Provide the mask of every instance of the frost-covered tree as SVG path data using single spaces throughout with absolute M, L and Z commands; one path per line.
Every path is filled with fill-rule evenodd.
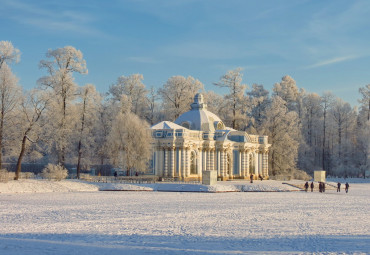
M 203 90 L 203 84 L 198 80 L 190 76 L 186 78 L 182 76 L 174 76 L 169 78 L 165 84 L 158 91 L 161 96 L 163 103 L 163 108 L 166 108 L 167 119 L 171 120 L 175 120 L 181 114 L 185 112 L 190 109 L 190 105 L 192 102 L 195 95 L 199 90 Z
M 147 95 L 145 99 L 146 106 L 145 113 L 145 117 L 146 119 L 149 123 L 151 125 L 155 124 L 158 120 L 159 116 L 158 111 L 158 103 L 159 95 L 154 87 L 150 87 L 152 88 L 149 90 Z
M 144 116 L 144 108 L 146 97 L 147 91 L 144 84 L 142 82 L 144 78 L 142 74 L 133 74 L 129 76 L 121 76 L 118 78 L 116 83 L 109 87 L 109 92 L 114 100 L 120 101 L 123 95 L 125 95 L 129 97 L 132 103 L 131 111 L 136 114 L 140 116 Z
M 303 97 L 302 102 L 302 115 L 300 123 L 301 123 L 302 136 L 303 140 L 300 142 L 299 164 L 300 168 L 311 171 L 316 168 L 321 166 L 321 140 L 322 118 L 321 97 L 314 93 L 308 93 Z
M 14 180 L 18 180 L 21 171 L 21 167 L 22 161 L 29 148 L 29 143 L 35 143 L 38 139 L 41 132 L 41 126 L 40 124 L 42 115 L 47 106 L 48 98 L 45 94 L 40 91 L 36 90 L 32 90 L 25 95 L 20 102 L 20 110 L 18 114 L 17 133 L 19 133 L 19 145 L 20 149 L 19 154 L 17 161 L 15 176 Z
M 322 136 L 321 134 L 322 139 L 322 143 L 321 147 L 322 147 L 321 155 L 322 169 L 328 171 L 329 169 L 327 162 L 329 161 L 328 152 L 327 135 L 328 117 L 328 113 L 334 100 L 334 96 L 329 92 L 325 92 L 321 97 L 321 105 L 320 103 L 322 110 Z
M 275 83 L 274 87 L 273 88 L 273 95 L 276 95 L 280 97 L 285 101 L 287 105 L 286 105 L 289 110 L 290 111 L 294 110 L 298 112 L 297 109 L 297 100 L 300 92 L 296 84 L 296 82 L 293 78 L 288 75 L 282 77 L 282 81 L 279 83 Z
M 228 102 L 228 106 L 231 112 L 231 118 L 232 116 L 231 123 L 233 129 L 238 129 L 242 128 L 242 124 L 240 123 L 244 119 L 243 110 L 244 92 L 247 86 L 242 83 L 243 74 L 241 73 L 242 69 L 237 67 L 237 69 L 228 71 L 226 74 L 221 77 L 219 82 L 214 83 L 215 86 L 228 88 L 230 94 L 226 94 L 224 98 Z
M 360 94 L 361 92 L 362 98 L 359 100 L 358 100 L 361 105 L 360 108 L 360 112 L 365 118 L 368 122 L 370 119 L 370 84 L 367 85 L 359 89 Z
M 96 121 L 93 130 L 92 129 L 94 139 L 97 146 L 93 146 L 91 154 L 96 156 L 95 157 L 96 162 L 101 166 L 97 170 L 99 174 L 102 174 L 102 170 L 103 165 L 109 163 L 110 155 L 110 147 L 108 139 L 111 131 L 112 126 L 112 122 L 114 121 L 116 115 L 120 108 L 119 106 L 119 102 L 115 102 L 105 97 L 102 101 L 97 113 L 96 114 Z
M 264 85 L 253 84 L 252 86 L 252 90 L 249 92 L 247 92 L 247 96 L 246 100 L 248 104 L 249 104 L 251 109 L 249 113 L 248 112 L 249 117 L 248 130 L 250 133 L 257 134 L 262 124 L 266 117 L 266 111 L 268 106 L 270 105 L 271 101 L 269 97 L 269 91 L 265 90 L 263 86 Z
M 222 96 L 218 94 L 213 91 L 208 91 L 203 94 L 204 98 L 205 103 L 206 101 L 207 106 L 207 110 L 208 110 L 213 113 L 214 113 L 219 116 L 223 117 L 222 109 L 225 107 L 225 103 Z
M 286 106 L 286 102 L 278 96 L 273 96 L 271 105 L 267 108 L 266 115 L 266 119 L 263 125 L 263 130 L 261 130 L 264 134 L 269 136 L 269 141 L 272 145 L 270 149 L 269 161 L 271 173 L 272 175 L 283 174 L 292 174 L 297 167 L 296 164 L 297 162 L 299 141 L 300 137 L 300 128 L 298 124 L 298 114 L 294 111 L 289 111 Z
M 333 102 L 330 113 L 331 120 L 333 124 L 333 137 L 332 144 L 333 152 L 332 159 L 336 168 L 340 167 L 344 167 L 348 169 L 353 167 L 353 157 L 352 151 L 353 152 L 354 133 L 356 121 L 356 114 L 349 104 L 338 98 Z M 343 173 L 344 175 L 348 174 L 348 171 Z
M 127 175 L 131 175 L 135 171 L 146 171 L 147 167 L 147 163 L 150 159 L 151 151 L 150 142 L 151 144 L 151 134 L 149 131 L 149 127 L 147 123 L 131 112 L 128 111 L 124 113 L 120 112 L 112 124 L 112 128 L 109 137 L 109 147 L 111 151 L 111 157 L 115 159 L 116 164 L 127 171 Z
M 2 68 L 3 64 L 8 64 L 8 65 L 14 62 L 16 63 L 19 61 L 20 57 L 20 51 L 13 46 L 11 42 L 7 41 L 0 41 L 0 69 Z
M 6 140 L 10 140 L 9 137 L 14 129 L 14 121 L 17 117 L 15 114 L 15 110 L 22 96 L 21 88 L 18 85 L 18 80 L 16 76 L 12 72 L 9 66 L 4 62 L 0 70 L 0 169 L 2 169 L 3 155 L 6 146 L 10 144 Z
M 87 74 L 86 64 L 82 52 L 71 46 L 66 46 L 66 47 L 47 51 L 46 57 L 49 59 L 40 61 L 40 67 L 46 70 L 48 75 L 43 77 L 38 80 L 39 85 L 44 89 L 49 89 L 54 93 L 53 98 L 54 103 L 50 106 L 54 108 L 50 110 L 53 114 L 49 114 L 53 132 L 50 137 L 53 148 L 56 150 L 58 157 L 58 162 L 64 166 L 66 159 L 66 150 L 69 143 L 69 138 L 72 132 L 73 125 L 71 125 L 71 119 L 74 117 L 70 110 L 72 102 L 76 97 L 77 86 L 73 79 L 73 73 Z
M 358 115 L 356 134 L 356 138 L 355 157 L 357 161 L 361 174 L 364 178 L 366 175 L 366 170 L 370 170 L 370 84 L 369 84 L 359 89 L 359 91 L 362 97 L 359 101 L 360 105 L 360 111 Z
M 95 86 L 91 84 L 88 84 L 83 87 L 79 88 L 78 95 L 77 112 L 78 118 L 76 124 L 76 130 L 77 152 L 77 178 L 80 178 L 81 165 L 81 161 L 84 154 L 88 154 L 89 151 L 93 151 L 92 147 L 95 145 L 94 137 L 92 135 L 92 131 L 95 125 L 97 118 L 100 106 L 101 98 L 100 94 L 96 91 Z M 93 158 L 89 158 L 90 161 Z

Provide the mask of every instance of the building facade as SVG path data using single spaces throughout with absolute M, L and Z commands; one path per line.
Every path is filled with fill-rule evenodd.
M 216 170 L 219 180 L 238 179 L 249 179 L 252 173 L 255 179 L 260 175 L 265 178 L 268 177 L 268 152 L 270 145 L 267 136 L 250 135 L 245 132 L 226 127 L 219 117 L 207 110 L 207 106 L 204 102 L 202 94 L 196 94 L 191 105 L 191 110 L 178 117 L 175 122 L 163 121 L 151 127 L 153 140 L 152 145 L 152 157 L 150 167 L 153 174 L 159 177 L 170 178 L 181 180 L 201 180 L 203 171 Z

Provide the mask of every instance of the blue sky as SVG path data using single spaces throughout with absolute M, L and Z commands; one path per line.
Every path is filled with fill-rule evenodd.
M 244 82 L 250 86 L 254 83 L 263 84 L 268 90 L 285 75 L 290 75 L 296 80 L 298 87 L 320 94 L 326 91 L 331 91 L 337 96 L 355 106 L 360 96 L 357 90 L 370 82 L 370 1 L 325 0 L 311 1 L 291 0 L 287 1 L 207 0 L 200 1 L 192 0 L 175 1 L 147 0 L 124 1 L 70 0 L 29 1 L 23 0 L 0 0 L 0 40 L 8 40 L 22 52 L 20 63 L 12 66 L 22 86 L 28 89 L 36 86 L 36 80 L 46 73 L 38 68 L 39 61 L 44 58 L 47 50 L 71 45 L 83 52 L 89 71 L 88 75 L 75 75 L 78 85 L 93 83 L 100 92 L 106 92 L 119 76 L 140 73 L 144 75 L 144 82 L 148 88 L 152 86 L 161 87 L 169 77 L 176 75 L 192 76 L 204 83 L 206 90 L 214 90 L 220 93 L 226 92 L 213 86 L 226 71 L 239 67 L 243 68 Z

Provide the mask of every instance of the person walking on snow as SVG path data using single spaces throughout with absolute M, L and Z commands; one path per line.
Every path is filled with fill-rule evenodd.
M 311 188 L 311 192 L 313 192 L 314 184 L 312 180 L 310 187 Z
M 259 174 L 259 178 L 262 182 L 263 178 L 261 175 L 261 174 Z
M 307 181 L 304 186 L 305 188 L 305 192 L 309 191 L 308 190 L 309 185 Z
M 250 183 L 253 183 L 253 174 L 251 174 L 250 177 Z
M 345 187 L 345 192 L 348 193 L 349 186 L 348 182 L 346 182 Z
M 340 192 L 341 183 L 339 181 L 337 184 L 337 192 Z

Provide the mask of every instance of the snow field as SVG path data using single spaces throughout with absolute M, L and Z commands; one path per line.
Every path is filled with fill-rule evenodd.
M 340 193 L 330 190 L 324 194 L 316 192 L 242 192 L 220 193 L 155 192 L 69 192 L 10 194 L 0 194 L 0 254 L 90 254 L 261 254 L 368 254 L 370 250 L 370 219 L 368 215 L 370 208 L 369 198 L 370 184 L 352 184 L 348 194 Z

